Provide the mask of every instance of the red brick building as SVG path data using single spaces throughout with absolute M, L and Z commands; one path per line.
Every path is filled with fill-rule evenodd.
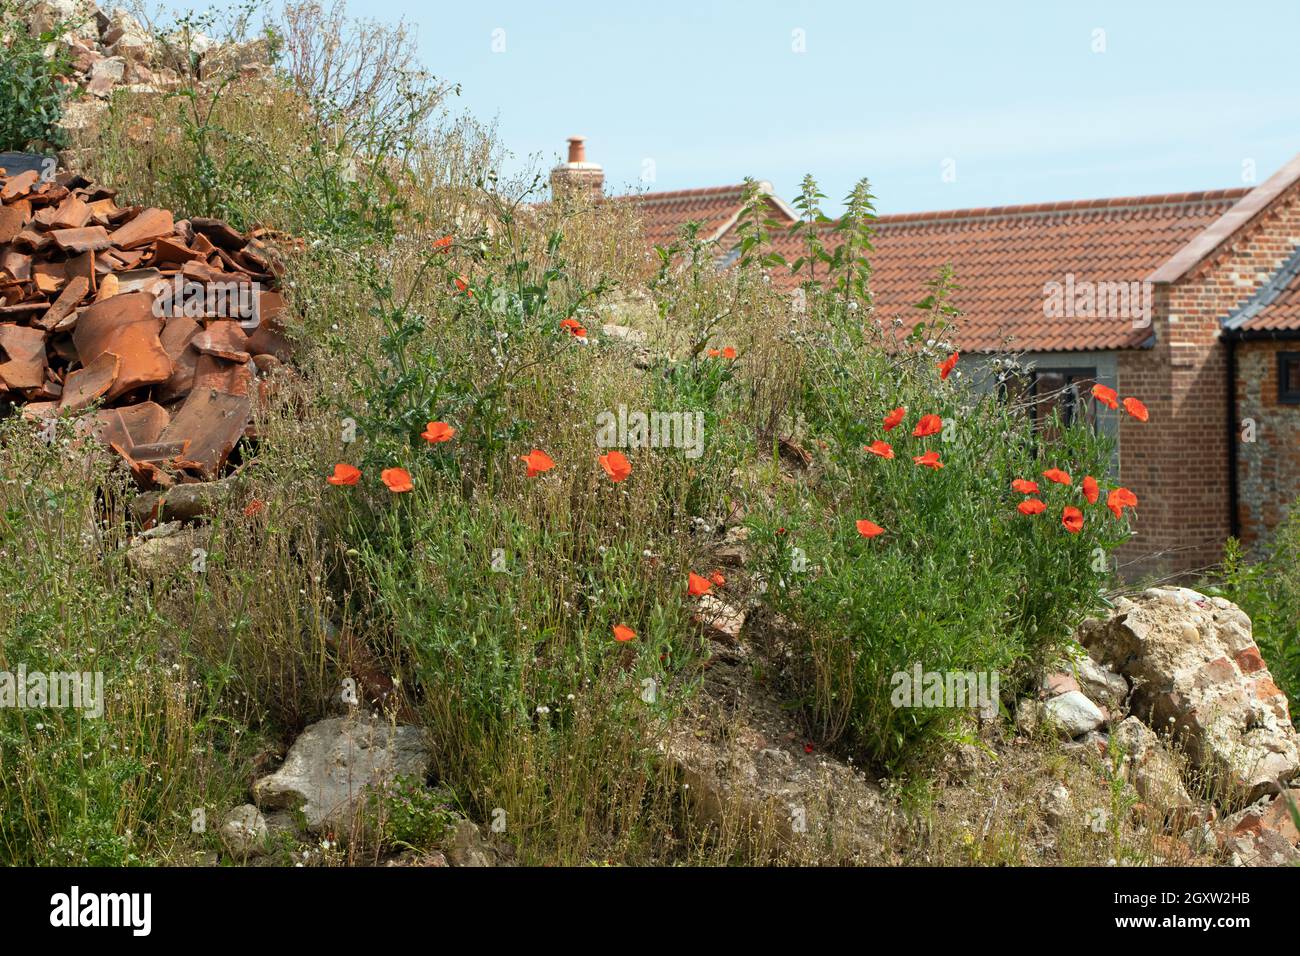
M 953 303 L 964 312 L 955 334 L 959 346 L 972 357 L 1015 352 L 1029 369 L 1030 393 L 1049 397 L 1069 416 L 1082 416 L 1114 434 L 1118 442 L 1117 480 L 1139 495 L 1134 537 L 1119 557 L 1128 572 L 1192 570 L 1216 563 L 1230 534 L 1253 544 L 1265 538 L 1300 497 L 1300 162 L 1299 156 L 1256 188 L 887 216 L 877 219 L 872 284 L 878 316 L 907 315 L 939 268 L 952 264 L 959 287 Z M 702 221 L 700 234 L 717 243 L 721 258 L 730 250 L 744 188 L 737 186 L 638 195 L 648 244 L 666 244 L 690 220 Z M 1096 381 L 1143 400 L 1151 412 L 1146 425 L 1095 404 L 1088 391 Z M 570 181 L 599 193 L 604 175 L 583 156 L 580 170 L 563 163 L 552 174 L 557 188 Z M 793 223 L 797 213 L 768 189 L 772 217 Z M 772 274 L 777 287 L 793 289 L 798 283 L 792 275 Z M 778 235 L 778 247 L 793 240 Z

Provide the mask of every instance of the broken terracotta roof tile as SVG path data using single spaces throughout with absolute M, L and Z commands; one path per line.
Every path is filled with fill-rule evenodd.
M 83 363 L 90 363 L 103 352 L 111 351 L 122 357 L 122 368 L 108 396 L 109 400 L 137 387 L 165 382 L 172 375 L 172 364 L 158 337 L 164 323 L 153 312 L 153 297 L 143 291 L 117 296 L 91 305 L 82 312 L 72 337 Z
M 250 363 L 236 363 L 217 358 L 209 354 L 201 354 L 195 364 L 192 385 L 193 390 L 211 389 L 228 394 L 239 396 L 248 396 L 253 380 L 253 368 Z
M 213 321 L 201 332 L 194 337 L 192 345 L 198 352 L 233 362 L 247 363 L 250 357 L 247 347 L 248 337 L 236 321 L 229 320 Z
M 35 170 L 30 170 L 12 177 L 0 189 L 0 202 L 8 203 L 28 195 L 36 184 L 39 178 L 39 173 Z
M 30 205 L 23 199 L 10 205 L 0 206 L 0 243 L 7 243 L 13 240 L 23 229 L 31 215 Z
M 113 245 L 125 251 L 171 235 L 174 227 L 173 217 L 170 211 L 154 208 L 150 208 L 143 211 L 115 230 L 111 236 Z
M 105 351 L 99 354 L 96 359 L 83 368 L 70 372 L 65 380 L 63 393 L 59 404 L 60 410 L 73 412 L 80 411 L 107 394 L 119 376 L 122 362 L 117 354 Z
M 58 297 L 41 318 L 36 323 L 45 330 L 53 330 L 58 323 L 72 313 L 77 306 L 90 290 L 89 280 L 83 276 L 76 276 L 69 280 Z
M 248 242 L 247 238 L 224 222 L 216 219 L 197 217 L 190 220 L 191 225 L 196 232 L 205 235 L 213 245 L 229 251 L 237 251 L 243 248 Z
M 55 212 L 51 222 L 52 227 L 56 229 L 73 228 L 82 228 L 88 223 L 92 215 L 90 206 L 75 195 L 70 195 L 54 208 Z
M 0 324 L 0 348 L 6 359 L 0 366 L 0 376 L 10 389 L 34 389 L 42 387 L 46 378 L 45 373 L 46 365 L 45 336 L 42 330 L 11 324 Z
M 214 478 L 242 436 L 251 412 L 251 404 L 248 396 L 240 396 L 205 388 L 191 393 L 159 440 L 164 441 L 188 438 L 192 441 L 184 458 L 194 464 L 205 479 Z
M 113 244 L 105 228 L 100 226 L 90 226 L 76 229 L 61 229 L 51 231 L 50 236 L 56 245 L 63 250 L 75 253 L 94 252 L 109 248 Z

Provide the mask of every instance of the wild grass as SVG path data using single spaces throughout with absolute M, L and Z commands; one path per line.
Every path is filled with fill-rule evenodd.
M 322 864 L 374 862 L 381 851 L 434 849 L 450 804 L 487 825 L 511 860 L 531 864 L 819 862 L 783 854 L 762 820 L 699 824 L 661 741 L 694 693 L 709 652 L 685 592 L 688 572 L 704 573 L 725 528 L 746 523 L 759 558 L 726 597 L 783 612 L 801 635 L 781 684 L 822 741 L 884 775 L 904 771 L 918 794 L 959 731 L 959 718 L 887 708 L 890 674 L 919 660 L 928 669 L 1019 669 L 1056 645 L 1101 586 L 1095 559 L 1123 536 L 1098 507 L 1079 536 L 1060 527 L 1063 488 L 1036 519 L 1019 516 L 1008 483 L 1052 465 L 1100 475 L 1109 452 L 1089 435 L 1070 431 L 1049 453 L 1003 405 L 935 372 L 948 322 L 944 279 L 927 291 L 920 334 L 889 341 L 874 334 L 869 286 L 869 193 L 855 191 L 850 250 L 819 259 L 800 306 L 762 282 L 770 229 L 751 194 L 738 271 L 718 272 L 713 250 L 689 230 L 658 268 L 644 255 L 631 203 L 549 202 L 534 177 L 503 183 L 494 131 L 450 110 L 456 87 L 410 70 L 410 39 L 399 29 L 368 48 L 339 13 L 291 5 L 266 34 L 283 58 L 271 75 L 192 77 L 173 95 L 120 95 L 89 153 L 89 172 L 130 201 L 277 229 L 282 236 L 297 358 L 255 410 L 256 441 L 241 448 L 236 489 L 201 531 L 207 566 L 151 578 L 126 565 L 128 485 L 110 459 L 69 444 L 46 445 L 17 417 L 5 424 L 0 623 L 7 635 L 0 664 L 104 670 L 110 703 L 102 721 L 16 709 L 0 712 L 0 851 L 9 863 L 183 863 L 219 847 L 212 827 L 194 833 L 194 810 L 217 822 L 308 722 L 342 711 L 342 682 L 363 675 L 364 707 L 427 729 L 437 798 L 413 787 L 384 818 L 379 848 L 313 850 Z M 625 448 L 632 475 L 614 483 L 600 467 L 597 416 L 620 408 L 702 416 L 702 455 L 679 448 Z M 935 830 L 889 830 L 904 862 L 1027 862 L 1045 858 L 1016 844 L 1019 820 L 1000 816 L 972 843 Z M 919 414 L 934 412 L 957 429 L 927 441 L 906 437 Z M 636 350 L 601 334 L 604 323 L 636 326 L 646 338 Z M 899 449 L 891 463 L 864 456 L 862 445 L 883 436 Z M 529 478 L 519 457 L 543 449 L 556 467 Z M 907 425 L 885 436 L 878 423 L 894 405 L 909 406 Z M 431 446 L 419 434 L 433 420 L 456 428 L 453 440 Z M 409 472 L 412 490 L 394 493 L 379 478 L 390 467 Z M 362 469 L 354 487 L 325 482 L 339 462 Z M 889 534 L 869 542 L 854 531 L 857 518 L 877 520 Z M 942 451 L 943 471 L 914 467 L 923 445 Z M 635 630 L 633 641 L 614 640 L 615 624 Z M 1060 858 L 1097 862 L 1101 848 Z M 809 563 L 791 574 L 794 547 Z

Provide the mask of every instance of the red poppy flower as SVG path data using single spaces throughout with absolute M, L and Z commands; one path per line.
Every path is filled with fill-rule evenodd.
M 574 318 L 569 317 L 561 321 L 560 328 L 569 331 L 574 337 L 585 338 L 588 334 L 586 328 Z
M 344 463 L 340 463 L 335 465 L 333 474 L 326 479 L 330 484 L 338 486 L 349 486 L 357 484 L 361 476 L 361 471 L 352 465 Z
M 937 433 L 942 430 L 943 424 L 941 417 L 935 414 L 926 414 L 919 420 L 912 433 L 914 437 L 926 437 Z
M 453 243 L 453 237 L 449 234 L 436 240 L 432 243 L 432 247 L 435 252 L 442 253 L 448 253 Z
M 913 457 L 914 463 L 920 466 L 938 470 L 945 467 L 939 459 L 939 454 L 934 451 L 928 451 L 922 455 Z
M 726 582 L 726 579 L 720 569 L 715 569 L 709 577 L 709 580 L 716 586 L 720 588 L 725 586 Z
M 243 510 L 243 516 L 246 518 L 252 518 L 262 511 L 265 507 L 265 503 L 259 499 L 252 499 Z
M 722 356 L 724 359 L 733 360 L 737 357 L 737 352 L 735 348 L 730 346 L 722 348 Z
M 1012 487 L 1015 492 L 1022 494 L 1035 494 L 1039 492 L 1039 487 L 1037 483 L 1031 480 L 1015 479 L 1012 483 Z
M 863 450 L 870 453 L 886 459 L 893 459 L 895 456 L 892 446 L 882 440 L 876 440 L 871 445 L 865 446 Z
M 1100 402 L 1113 410 L 1118 409 L 1118 395 L 1115 390 L 1107 386 L 1100 384 L 1095 384 L 1091 390 L 1092 395 Z
M 1038 499 L 1030 498 L 1019 503 L 1017 506 L 1018 511 L 1027 516 L 1031 516 L 1041 514 L 1046 508 L 1045 503 Z
M 613 482 L 618 483 L 622 482 L 630 475 L 632 468 L 627 458 L 620 451 L 611 451 L 605 455 L 599 456 L 598 460 L 602 468 Z
M 466 293 L 468 296 L 473 297 L 473 293 L 469 288 L 467 279 L 463 274 L 456 277 L 455 281 L 455 285 L 458 291 Z
M 427 423 L 426 429 L 420 436 L 432 445 L 449 441 L 456 435 L 456 429 L 441 421 Z
M 696 597 L 703 595 L 709 592 L 713 586 L 709 580 L 692 572 L 688 572 L 688 595 Z
M 941 380 L 946 380 L 954 369 L 959 359 L 960 352 L 954 352 L 938 366 Z
M 898 407 L 889 412 L 883 421 L 883 426 L 885 431 L 892 430 L 902 423 L 907 413 L 906 407 Z
M 856 527 L 860 535 L 867 538 L 873 538 L 885 533 L 885 529 L 870 521 L 871 520 L 861 519 L 856 522 Z
M 535 477 L 539 474 L 550 470 L 555 467 L 555 463 L 544 451 L 534 449 L 524 456 L 519 456 L 520 460 L 524 461 L 527 467 L 526 476 L 530 478 Z
M 394 493 L 404 493 L 413 490 L 413 484 L 409 472 L 400 468 L 389 468 L 381 471 L 381 479 L 390 491 Z
M 1124 399 L 1122 403 L 1125 410 L 1134 418 L 1142 422 L 1148 421 L 1149 413 L 1145 405 L 1139 400 L 1135 398 L 1129 397 Z
M 810 754 L 814 752 L 814 745 L 810 742 L 804 744 L 804 752 Z
M 1078 508 L 1071 506 L 1066 506 L 1063 511 L 1062 516 L 1062 524 L 1069 532 L 1078 534 L 1082 529 L 1083 525 L 1083 514 Z
M 636 636 L 635 631 L 623 624 L 618 624 L 612 628 L 614 639 L 619 642 L 628 642 L 633 640 Z
M 1122 518 L 1123 507 L 1136 507 L 1138 503 L 1137 496 L 1126 488 L 1119 487 L 1108 493 L 1106 507 L 1118 518 Z
M 1062 470 L 1057 468 L 1051 468 L 1044 472 L 1042 476 L 1053 482 L 1064 485 L 1072 485 L 1072 479 L 1070 475 Z
M 1084 477 L 1082 484 L 1083 495 L 1089 504 L 1095 504 L 1098 500 L 1100 493 L 1099 485 L 1091 475 Z

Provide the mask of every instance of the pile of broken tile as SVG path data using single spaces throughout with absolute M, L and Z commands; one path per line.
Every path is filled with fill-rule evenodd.
M 217 219 L 175 220 L 168 210 L 117 205 L 114 191 L 67 172 L 44 182 L 35 171 L 7 177 L 0 169 L 0 405 L 19 405 L 30 420 L 85 415 L 83 426 L 122 456 L 142 488 L 217 478 L 241 439 L 250 435 L 253 404 L 265 391 L 267 376 L 290 358 L 290 344 L 281 325 L 285 302 L 275 288 L 282 268 L 263 231 L 246 237 Z M 229 308 L 237 300 L 253 306 L 242 312 Z M 207 289 L 222 290 L 222 296 L 207 296 Z

